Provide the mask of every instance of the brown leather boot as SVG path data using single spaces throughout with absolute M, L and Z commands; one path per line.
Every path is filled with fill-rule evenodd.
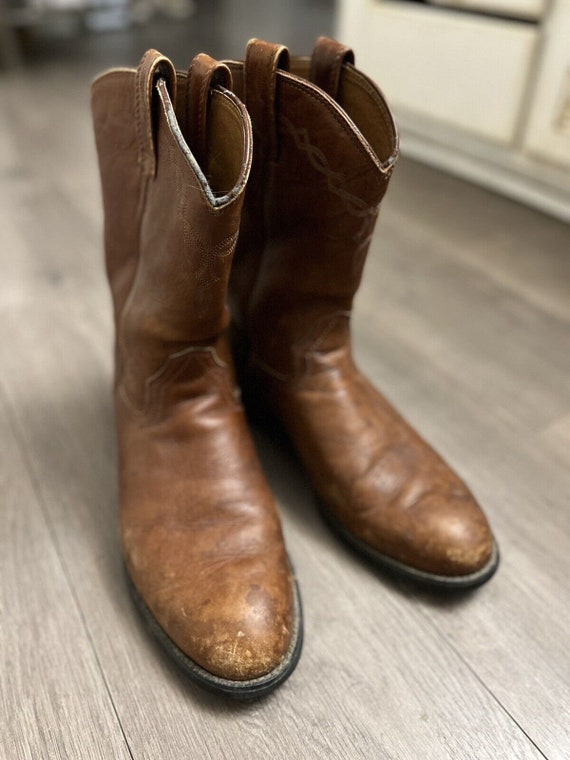
M 290 676 L 300 655 L 302 636 L 300 601 L 285 549 L 279 516 L 252 443 L 236 388 L 234 372 L 224 334 L 228 319 L 226 300 L 228 280 L 251 161 L 251 124 L 243 105 L 230 90 L 230 70 L 204 55 L 196 56 L 188 76 L 177 76 L 169 60 L 150 49 L 136 70 L 109 70 L 93 83 L 92 107 L 104 198 L 106 265 L 114 303 L 116 327 L 116 365 L 115 396 L 119 454 L 120 524 L 125 564 L 136 603 L 159 642 L 190 677 L 206 688 L 238 697 L 252 697 L 269 691 Z
M 398 134 L 390 111 L 378 87 L 353 66 L 352 50 L 321 37 L 311 58 L 289 58 L 286 48 L 254 40 L 249 43 L 245 63 L 229 62 L 236 93 L 245 100 L 254 127 L 254 160 L 230 286 L 239 365 L 247 365 L 243 389 L 258 398 L 285 429 L 308 472 L 329 522 L 345 539 L 385 568 L 426 583 L 454 587 L 472 587 L 486 581 L 497 568 L 498 552 L 486 518 L 464 483 L 359 372 L 352 358 L 349 323 L 351 311 L 380 204 L 398 155 Z

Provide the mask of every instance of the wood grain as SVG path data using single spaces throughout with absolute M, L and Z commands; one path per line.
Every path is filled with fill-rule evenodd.
M 129 758 L 130 754 L 124 738 L 83 617 L 83 609 L 75 596 L 75 589 L 58 552 L 59 537 L 43 511 L 40 494 L 28 468 L 27 454 L 20 451 L 20 444 L 14 428 L 13 412 L 0 394 L 0 436 L 3 446 L 0 468 L 0 488 L 2 495 L 0 542 L 0 615 L 2 623 L 0 637 L 0 662 L 2 705 L 0 713 L 0 757 L 13 760 L 28 760 L 32 758 Z

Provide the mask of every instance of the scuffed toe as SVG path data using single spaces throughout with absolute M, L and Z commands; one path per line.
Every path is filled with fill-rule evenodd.
M 215 598 L 204 595 L 203 590 L 190 581 L 185 589 L 178 586 L 175 594 L 158 595 L 153 613 L 167 635 L 185 655 L 205 670 L 219 678 L 238 681 L 246 681 L 264 676 L 279 668 L 291 647 L 293 634 L 296 628 L 292 577 L 284 572 L 275 574 L 275 582 L 271 588 L 264 588 L 259 581 L 241 585 L 238 580 L 239 572 L 226 576 L 226 582 L 219 585 L 226 589 Z
M 486 518 L 476 502 L 469 494 L 460 500 L 450 498 L 431 496 L 421 501 L 416 510 L 419 526 L 414 537 L 416 565 L 419 569 L 439 575 L 450 576 L 461 576 L 470 575 L 483 569 L 490 562 L 494 548 L 494 540 Z

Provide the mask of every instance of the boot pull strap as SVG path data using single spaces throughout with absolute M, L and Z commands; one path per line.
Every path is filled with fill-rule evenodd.
M 135 121 L 138 144 L 138 160 L 144 174 L 155 176 L 156 163 L 152 105 L 156 78 L 164 78 L 173 101 L 175 101 L 176 73 L 171 61 L 154 49 L 150 49 L 144 54 L 136 71 L 135 80 Z
M 311 61 L 310 79 L 313 83 L 323 90 L 335 100 L 337 99 L 342 66 L 346 63 L 354 64 L 355 58 L 352 49 L 332 39 L 322 36 L 316 42 Z
M 245 64 L 245 103 L 250 114 L 256 135 L 254 139 L 263 140 L 268 147 L 269 156 L 275 156 L 277 151 L 276 96 L 276 78 L 278 69 L 289 71 L 289 53 L 287 48 L 282 45 L 270 43 L 255 39 L 251 39 L 247 46 Z
M 226 65 L 203 53 L 197 55 L 193 60 L 188 73 L 186 89 L 186 112 L 187 140 L 194 155 L 199 164 L 202 168 L 206 157 L 207 139 L 207 117 L 210 88 L 219 85 L 228 89 L 232 89 L 232 78 L 230 70 Z

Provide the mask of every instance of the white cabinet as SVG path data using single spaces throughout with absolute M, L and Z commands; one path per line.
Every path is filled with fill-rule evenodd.
M 523 19 L 540 19 L 546 9 L 547 4 L 546 0 L 431 0 L 432 4 L 443 6 L 469 10 L 480 11 L 486 13 Z
M 378 72 L 381 85 L 391 103 L 502 143 L 510 143 L 513 138 L 537 39 L 537 30 L 531 25 L 452 11 L 443 11 L 429 6 L 399 2 L 373 2 L 367 10 L 366 24 L 357 48 L 357 64 L 367 71 Z
M 554 6 L 543 31 L 545 43 L 542 57 L 538 66 L 538 79 L 533 89 L 534 95 L 525 132 L 524 145 L 529 154 L 570 168 L 570 1 Z
M 379 83 L 393 107 L 402 133 L 403 152 L 479 182 L 570 221 L 570 0 L 557 0 L 547 6 L 543 0 L 435 0 L 429 5 L 393 0 L 345 0 L 340 3 L 338 38 L 354 47 L 358 65 Z

